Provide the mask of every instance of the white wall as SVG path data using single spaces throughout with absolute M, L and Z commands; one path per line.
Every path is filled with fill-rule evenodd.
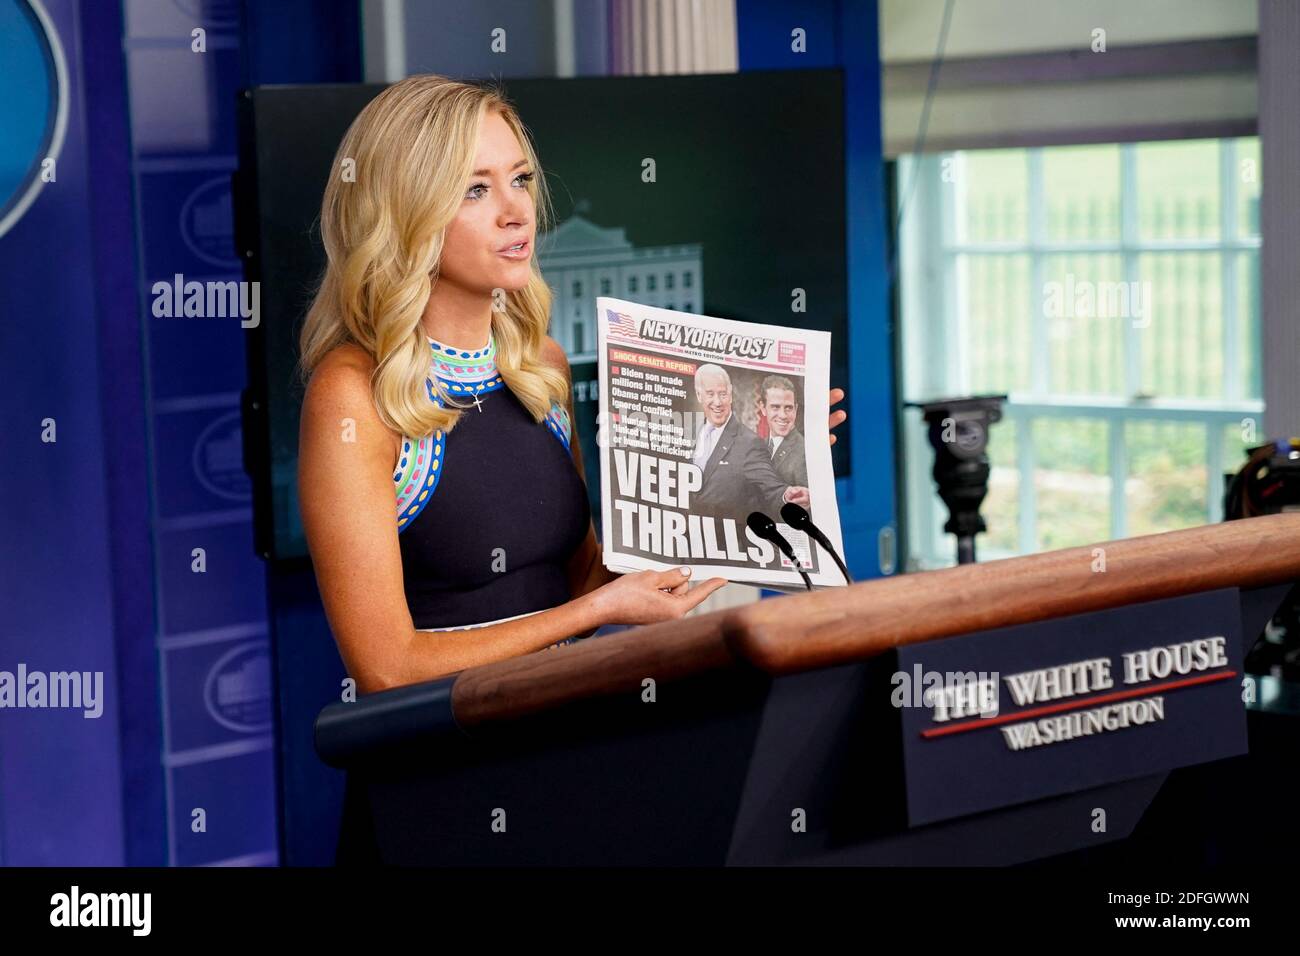
M 1300 437 L 1300 271 L 1296 267 L 1296 251 L 1300 236 L 1300 169 L 1295 161 L 1300 142 L 1300 5 L 1293 0 L 1260 0 L 1265 29 L 1260 38 L 1261 107 L 1259 121 L 1261 145 L 1261 311 L 1266 438 Z
M 956 0 L 946 50 L 947 57 L 971 57 L 1069 49 L 1088 49 L 1093 28 L 1105 28 L 1110 46 L 1149 44 L 1256 34 L 1258 19 L 1256 0 L 1033 0 Z M 879 15 L 882 63 L 929 60 L 934 55 L 945 0 L 880 0 Z
M 926 150 L 1146 139 L 1242 135 L 1253 132 L 1258 105 L 1254 44 L 1258 18 L 1254 0 L 956 0 L 926 133 Z M 883 62 L 883 137 L 887 156 L 914 150 L 941 26 L 945 0 L 881 0 L 879 11 Z M 1093 29 L 1105 29 L 1104 50 L 1093 49 Z

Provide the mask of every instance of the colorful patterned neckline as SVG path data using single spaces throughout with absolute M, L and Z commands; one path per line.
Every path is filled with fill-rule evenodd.
M 453 393 L 467 393 L 472 394 L 492 390 L 502 384 L 495 360 L 496 351 L 495 338 L 490 332 L 487 345 L 476 349 L 463 349 L 441 343 L 426 335 L 431 351 L 431 372 Z
M 490 334 L 488 343 L 479 349 L 459 349 L 439 342 L 426 335 L 431 351 L 431 375 L 425 379 L 429 398 L 442 408 L 444 403 L 433 383 L 435 377 L 449 394 L 471 396 L 474 404 L 466 407 L 482 411 L 481 394 L 505 388 L 495 361 L 495 338 Z M 447 439 L 442 430 L 435 430 L 434 434 L 418 438 L 403 436 L 398 465 L 393 476 L 396 494 L 398 532 L 405 530 L 423 510 L 438 485 L 446 451 Z M 570 443 L 572 424 L 563 403 L 554 402 L 543 423 L 569 454 L 573 454 Z

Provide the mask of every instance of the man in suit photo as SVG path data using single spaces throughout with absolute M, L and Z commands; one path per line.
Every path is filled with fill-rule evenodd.
M 744 540 L 743 530 L 750 512 L 759 510 L 778 520 L 781 504 L 792 502 L 808 507 L 808 488 L 781 478 L 775 469 L 764 442 L 733 414 L 733 388 L 729 373 L 717 364 L 704 364 L 695 374 L 695 392 L 706 419 L 697 434 L 692 461 L 702 469 L 702 487 L 692 500 L 692 511 L 721 518 L 730 517 L 737 521 L 737 534 Z
M 792 485 L 807 487 L 808 479 L 804 437 L 796 426 L 799 409 L 794 383 L 785 376 L 769 375 L 760 384 L 759 413 L 768 423 L 766 445 L 774 468 L 781 479 Z

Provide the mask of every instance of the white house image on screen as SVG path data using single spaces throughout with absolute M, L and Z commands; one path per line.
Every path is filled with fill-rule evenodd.
M 595 301 L 598 296 L 613 296 L 664 308 L 700 313 L 702 306 L 702 247 L 701 243 L 637 248 L 626 238 L 624 227 L 600 227 L 580 215 L 586 205 L 580 201 L 577 212 L 539 240 L 538 249 L 540 269 L 554 292 L 550 333 L 564 347 L 572 360 L 596 359 Z

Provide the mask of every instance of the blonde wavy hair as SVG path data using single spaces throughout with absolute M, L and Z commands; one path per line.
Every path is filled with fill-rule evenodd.
M 546 228 L 550 210 L 545 181 L 527 130 L 500 88 L 455 81 L 436 74 L 413 75 L 386 88 L 357 115 L 340 143 L 322 201 L 319 226 L 328 261 L 300 335 L 300 374 L 305 383 L 331 349 L 354 342 L 375 360 L 370 389 L 380 418 L 401 434 L 419 438 L 438 430 L 451 431 L 465 406 L 455 403 L 435 376 L 430 376 L 431 353 L 420 319 L 437 275 L 447 227 L 458 212 L 472 173 L 480 123 L 489 110 L 499 113 L 515 134 L 534 175 L 527 187 L 534 201 L 538 236 Z M 504 310 L 494 307 L 492 318 L 497 367 L 504 382 L 539 423 L 555 402 L 566 403 L 570 388 L 563 373 L 540 358 L 549 322 L 552 295 L 533 255 L 529 283 L 521 290 L 504 292 Z M 429 401 L 425 379 L 432 380 L 446 408 Z

